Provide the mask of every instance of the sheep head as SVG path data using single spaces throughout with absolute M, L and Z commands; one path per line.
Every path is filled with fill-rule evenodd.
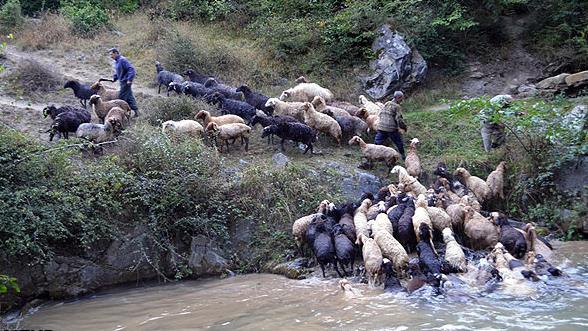
M 415 147 L 420 143 L 419 139 L 415 137 L 416 138 L 413 138 L 410 142 L 411 147 Z
M 291 96 L 292 92 L 290 88 L 289 90 L 287 90 L 283 91 L 279 98 L 280 100 L 284 101 Z
M 460 176 L 464 178 L 467 178 L 471 176 L 470 173 L 464 168 L 460 167 L 456 169 L 453 174 L 455 176 Z
M 91 89 L 96 90 L 98 90 L 105 87 L 103 85 L 100 81 L 98 81 L 96 82 L 95 83 L 91 85 Z
M 277 132 L 278 127 L 275 125 L 270 125 L 270 126 L 263 128 L 261 138 L 264 138 L 270 135 L 271 134 L 275 134 L 273 133 Z
M 397 174 L 397 173 L 399 174 L 403 172 L 406 172 L 406 169 L 399 165 L 395 165 L 391 171 L 391 174 Z
M 101 98 L 100 96 L 95 94 L 96 95 L 92 95 L 89 100 L 90 105 L 94 105 L 98 103 L 99 101 L 100 103 Z
M 357 117 L 364 119 L 364 120 L 368 118 L 369 117 L 369 113 L 367 109 L 364 107 L 361 107 L 357 113 Z
M 219 128 L 217 124 L 213 122 L 211 122 L 206 126 L 205 131 L 212 131 L 214 132 L 219 130 Z
M 49 105 L 43 109 L 43 115 L 45 118 L 50 114 L 56 111 L 57 108 L 53 105 Z
M 315 96 L 311 102 L 317 111 L 320 111 L 326 107 L 326 103 L 324 99 L 320 96 Z
M 416 204 L 415 202 L 416 207 L 419 207 L 426 208 L 428 205 L 426 197 L 424 194 L 420 194 L 417 199 Z
M 349 141 L 348 144 L 350 145 L 357 144 L 361 144 L 363 141 L 361 137 L 357 136 L 353 136 Z
M 447 227 L 443 229 L 442 233 L 444 242 L 447 243 L 450 241 L 455 241 L 455 239 L 453 235 L 453 231 L 448 227 Z
M 359 98 L 359 103 L 362 105 L 364 105 L 368 103 L 369 102 L 367 98 L 363 95 L 360 95 Z
M 167 121 L 162 123 L 162 133 L 165 134 L 168 129 L 176 128 L 175 127 L 175 123 L 172 121 Z
M 244 94 L 248 94 L 252 92 L 250 88 L 246 85 L 242 85 L 236 89 L 236 92 L 240 92 Z
M 429 242 L 431 239 L 431 230 L 428 224 L 424 222 L 422 222 L 419 226 L 419 233 L 421 241 L 425 242 Z
M 204 87 L 211 88 L 209 87 L 214 87 L 218 85 L 218 83 L 215 79 L 211 77 L 212 78 L 208 78 L 204 84 Z
M 315 110 L 311 103 L 307 102 L 305 102 L 301 107 L 301 109 L 305 112 L 311 112 Z
M 278 103 L 279 99 L 277 98 L 270 98 L 266 101 L 265 106 L 266 107 L 273 107 Z
M 302 83 L 309 83 L 309 82 L 305 76 L 302 76 L 298 77 L 295 81 L 295 83 L 299 84 Z
M 204 119 L 211 114 L 208 111 L 204 110 L 200 110 L 195 116 L 194 118 L 197 119 Z

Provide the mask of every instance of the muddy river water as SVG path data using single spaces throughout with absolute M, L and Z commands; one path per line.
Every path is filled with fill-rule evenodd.
M 174 284 L 109 291 L 74 301 L 46 303 L 12 326 L 22 329 L 83 330 L 356 330 L 504 330 L 588 330 L 588 242 L 557 243 L 554 261 L 566 273 L 566 277 L 549 279 L 527 284 L 531 290 L 520 292 L 516 289 L 498 288 L 495 292 L 485 293 L 474 287 L 463 284 L 454 286 L 441 295 L 434 295 L 430 289 L 425 287 L 409 295 L 404 292 L 385 293 L 380 289 L 369 289 L 364 284 L 353 284 L 356 291 L 354 295 L 343 291 L 335 278 L 325 279 L 314 277 L 304 280 L 291 280 L 281 276 L 266 274 L 253 274 L 225 279 L 186 281 Z

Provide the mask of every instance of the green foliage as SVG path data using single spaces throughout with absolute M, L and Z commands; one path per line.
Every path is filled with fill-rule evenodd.
M 168 10 L 167 13 L 171 18 L 183 20 L 199 18 L 211 21 L 219 20 L 224 18 L 235 10 L 233 2 L 229 0 L 181 0 L 177 1 L 168 1 L 166 6 Z
M 21 13 L 21 5 L 19 0 L 8 0 L 0 9 L 0 30 L 3 34 L 14 30 L 22 25 L 24 21 L 23 17 Z
M 61 13 L 70 20 L 72 32 L 83 37 L 91 37 L 98 31 L 108 26 L 110 20 L 108 14 L 102 6 L 89 0 L 78 1 L 68 0 L 61 0 Z
M 58 9 L 60 4 L 60 0 L 27 0 L 22 2 L 22 11 L 23 15 L 31 16 L 36 15 L 45 11 L 54 10 Z
M 18 286 L 17 279 L 14 277 L 8 277 L 10 276 L 0 274 L 0 295 L 8 293 L 8 291 L 12 289 L 13 290 L 17 293 L 21 292 L 20 291 L 20 287 Z
M 140 1 L 138 0 L 102 0 L 102 4 L 103 4 L 105 8 L 117 10 L 124 14 L 128 14 L 133 12 L 137 10 L 138 9 L 140 5 Z

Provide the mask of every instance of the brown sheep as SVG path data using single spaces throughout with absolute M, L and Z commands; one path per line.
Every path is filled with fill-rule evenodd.
M 91 85 L 91 89 L 97 92 L 96 93 L 96 94 L 101 96 L 103 101 L 109 101 L 117 99 L 119 99 L 119 92 L 118 90 L 106 89 L 104 85 L 99 81 L 97 81 L 97 82 Z
M 298 247 L 300 248 L 302 244 L 306 239 L 306 233 L 309 226 L 313 219 L 318 215 L 324 214 L 331 203 L 327 200 L 323 200 L 317 208 L 317 212 L 300 218 L 295 221 L 292 226 L 292 233 L 295 241 Z
M 360 206 L 355 211 L 353 221 L 355 228 L 357 240 L 356 238 L 356 244 L 359 244 L 359 236 L 362 234 L 369 238 L 369 231 L 367 215 L 368 210 L 372 204 L 371 199 L 365 199 Z
M 352 104 L 347 102 L 333 100 L 330 104 L 331 106 L 346 110 L 349 114 L 353 116 L 357 116 L 358 112 L 359 112 L 360 108 Z
M 360 108 L 360 109 L 357 114 L 357 116 L 365 121 L 368 127 L 367 132 L 369 133 L 368 134 L 372 132 L 376 132 L 378 127 L 379 121 L 379 115 L 370 114 L 368 110 L 365 108 Z
M 499 228 L 489 219 L 476 212 L 471 206 L 465 206 L 464 231 L 469 240 L 472 249 L 482 249 L 493 248 L 499 242 L 500 234 Z
M 490 190 L 490 197 L 494 198 L 497 197 L 504 201 L 504 179 L 505 167 L 506 161 L 501 161 L 496 168 L 496 169 L 489 174 L 486 180 L 486 183 Z
M 220 152 L 224 151 L 223 150 L 223 143 L 226 144 L 227 150 L 228 152 L 229 144 L 229 140 L 236 140 L 237 138 L 241 138 L 241 144 L 245 143 L 245 151 L 248 151 L 249 137 L 251 132 L 251 128 L 245 124 L 239 123 L 233 123 L 222 125 L 220 126 L 213 122 L 210 122 L 206 127 L 206 132 L 215 132 L 221 140 L 220 147 Z
M 362 245 L 362 254 L 364 262 L 365 270 L 368 277 L 368 284 L 371 288 L 379 285 L 383 282 L 382 277 L 383 275 L 382 270 L 382 266 L 383 258 L 381 250 L 375 240 L 369 237 L 362 233 L 358 235 L 358 240 Z
M 393 167 L 396 163 L 402 156 L 393 148 L 381 145 L 370 144 L 366 143 L 360 136 L 355 136 L 350 139 L 348 143 L 349 145 L 358 144 L 360 148 L 362 154 L 362 158 L 365 158 L 367 163 L 371 165 L 375 161 L 384 161 L 389 168 Z
M 131 114 L 131 109 L 127 102 L 123 100 L 118 99 L 107 101 L 103 101 L 101 95 L 92 95 L 90 98 L 89 103 L 92 107 L 97 117 L 104 123 L 104 119 L 112 108 L 116 107 L 120 108 L 127 113 L 127 118 L 129 118 Z
M 104 117 L 104 122 L 110 122 L 116 135 L 119 134 L 124 129 L 128 126 L 129 123 L 128 112 L 119 107 L 115 106 L 109 110 L 108 114 Z
M 315 96 L 317 97 L 314 97 L 311 103 L 314 107 L 316 111 L 321 113 L 325 113 L 325 110 L 329 110 L 335 117 L 339 116 L 346 117 L 351 117 L 351 115 L 346 110 L 342 109 L 332 106 L 328 106 L 323 98 L 319 96 Z
M 465 169 L 460 167 L 455 170 L 454 175 L 459 176 L 463 178 L 467 187 L 475 196 L 480 204 L 482 204 L 491 196 L 491 192 L 488 186 L 485 181 L 478 177 L 472 175 Z
M 420 183 L 415 177 L 409 175 L 405 168 L 401 166 L 397 165 L 392 169 L 391 174 L 398 174 L 399 182 L 399 189 L 404 192 L 415 197 L 417 197 L 422 194 L 424 195 L 428 192 L 425 186 Z
M 245 121 L 240 117 L 236 115 L 230 114 L 213 117 L 209 112 L 205 110 L 201 110 L 193 117 L 197 120 L 202 118 L 204 127 L 205 127 L 211 122 L 213 122 L 220 126 L 221 125 L 233 123 L 238 123 L 245 124 Z
M 419 142 L 418 138 L 413 138 L 410 143 L 410 146 L 406 155 L 405 162 L 405 166 L 408 174 L 417 178 L 421 175 L 421 165 L 419 156 L 417 154 L 417 146 Z
M 444 259 L 452 268 L 458 272 L 467 272 L 467 265 L 465 255 L 460 245 L 456 241 L 450 228 L 445 228 L 442 232 L 444 241 L 446 245 L 446 247 Z
M 452 222 L 451 218 L 446 211 L 440 208 L 436 207 L 427 207 L 426 208 L 430 218 L 433 225 L 433 228 L 441 232 L 446 228 L 452 229 Z

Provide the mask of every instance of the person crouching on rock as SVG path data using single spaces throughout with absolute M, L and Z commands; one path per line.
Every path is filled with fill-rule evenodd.
M 493 148 L 496 148 L 502 145 L 505 140 L 505 125 L 496 119 L 498 112 L 508 107 L 510 103 L 514 100 L 512 96 L 508 95 L 497 95 L 490 99 L 491 106 L 480 111 L 479 115 L 481 119 L 481 134 L 484 148 L 487 153 Z

